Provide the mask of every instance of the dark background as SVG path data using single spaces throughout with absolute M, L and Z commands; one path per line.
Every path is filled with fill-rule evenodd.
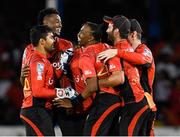
M 57 8 L 59 11 L 62 18 L 63 26 L 61 36 L 75 43 L 77 41 L 76 36 L 82 24 L 87 21 L 90 21 L 98 23 L 102 23 L 102 18 L 104 15 L 113 16 L 118 14 L 123 15 L 129 18 L 136 18 L 141 24 L 143 31 L 143 40 L 149 47 L 152 51 L 155 59 L 156 67 L 156 74 L 154 86 L 154 95 L 158 108 L 157 120 L 156 125 L 165 125 L 180 126 L 180 120 L 180 65 L 180 15 L 178 1 L 172 0 L 97 0 L 58 0 Z M 19 117 L 19 111 L 22 99 L 22 88 L 19 81 L 22 54 L 25 47 L 29 42 L 29 31 L 32 26 L 36 25 L 37 21 L 37 15 L 40 10 L 46 7 L 46 3 L 45 0 L 18 0 L 14 1 L 8 0 L 1 0 L 0 3 L 0 118 L 1 116 L 0 125 L 14 125 L 21 124 Z

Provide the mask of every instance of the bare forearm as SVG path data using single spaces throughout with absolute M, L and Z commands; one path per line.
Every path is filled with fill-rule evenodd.
M 92 79 L 88 79 L 86 80 L 87 84 L 85 89 L 81 94 L 84 99 L 88 98 L 90 96 L 96 91 L 98 90 L 97 79 L 98 78 L 90 78 Z
M 100 79 L 98 83 L 99 83 L 99 87 L 102 88 L 109 87 L 113 87 L 118 85 L 124 83 L 124 72 L 122 71 L 115 71 L 117 72 L 113 72 L 112 75 L 107 78 L 101 79 Z
M 116 78 L 112 77 L 108 77 L 110 78 L 100 79 L 99 82 L 99 87 L 102 88 L 109 87 L 113 87 L 117 85 L 118 84 L 119 84 L 117 80 L 116 82 Z

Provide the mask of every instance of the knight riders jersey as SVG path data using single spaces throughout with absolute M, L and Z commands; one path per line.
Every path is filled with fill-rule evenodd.
M 80 68 L 82 72 L 82 76 L 85 81 L 88 78 L 96 77 L 99 78 L 99 79 L 108 77 L 113 71 L 120 71 L 122 69 L 121 66 L 119 59 L 120 58 L 116 58 L 116 57 L 109 60 L 107 64 L 105 64 L 99 60 L 97 58 L 98 54 L 103 51 L 109 48 L 111 48 L 106 44 L 100 43 L 96 43 L 98 44 L 91 45 L 85 48 L 82 55 L 81 56 L 79 62 L 79 68 Z M 108 87 L 106 88 L 100 88 L 100 92 L 101 91 L 117 95 L 118 93 L 112 87 Z
M 122 85 L 118 87 L 120 91 L 120 94 L 123 98 L 126 104 L 127 103 L 134 102 L 138 102 L 142 100 L 144 96 L 144 91 L 140 83 L 140 77 L 138 71 L 138 69 L 136 67 L 125 60 L 124 61 L 123 59 L 122 64 L 125 74 L 125 83 Z M 120 51 L 129 52 L 134 52 L 132 47 L 131 46 L 128 42 L 127 40 L 124 40 L 120 41 L 115 44 L 115 48 L 122 50 Z
M 55 75 L 56 73 L 55 78 L 58 79 L 62 76 L 60 83 L 59 83 L 62 88 L 64 88 L 70 85 L 69 79 L 66 76 L 62 75 L 62 70 L 60 68 L 60 61 L 59 63 L 61 53 L 67 50 L 68 49 L 73 47 L 72 43 L 71 42 L 61 38 L 57 38 L 56 44 L 55 45 L 55 49 L 52 54 L 49 55 L 48 58 L 50 61 L 54 69 Z M 27 57 L 28 59 L 33 52 L 34 50 L 34 48 L 32 44 L 29 44 L 25 49 L 23 54 L 22 65 L 22 69 L 26 63 L 27 65 L 26 59 Z
M 60 65 L 61 65 L 59 61 L 60 61 L 60 57 L 61 53 L 67 50 L 68 49 L 73 48 L 73 46 L 71 42 L 64 39 L 58 38 L 55 45 L 56 47 L 54 51 L 48 56 L 48 58 L 52 64 L 55 69 L 55 71 L 58 79 L 61 75 L 62 74 L 62 70 L 60 69 Z
M 25 62 L 29 62 L 30 71 L 30 75 L 29 76 L 25 78 L 24 85 L 23 94 L 24 92 L 24 97 L 23 101 L 22 108 L 33 107 L 42 107 L 51 108 L 52 105 L 50 100 L 52 100 L 55 96 L 56 98 L 56 93 L 54 89 L 53 68 L 49 61 L 47 60 L 46 56 L 35 50 L 34 50 L 30 57 L 28 58 L 26 58 Z
M 142 86 L 145 91 L 150 93 L 151 94 L 153 93 L 152 88 L 154 79 L 155 71 L 155 66 L 153 57 L 151 52 L 149 48 L 144 44 L 140 44 L 135 50 L 135 52 L 128 52 L 123 50 L 123 51 L 119 49 L 118 52 L 117 56 L 136 66 L 138 68 L 140 76 Z
M 25 61 L 29 60 L 30 57 L 34 50 L 34 46 L 31 44 L 30 44 L 25 48 L 22 59 L 22 64 L 21 69 L 26 65 L 28 65 L 28 62 Z
M 71 58 L 70 66 L 72 73 L 74 85 L 75 89 L 79 94 L 83 92 L 86 86 L 86 83 L 82 76 L 82 72 L 79 67 L 79 60 L 81 53 L 82 55 L 82 50 L 80 47 L 78 50 L 77 48 L 74 52 L 72 60 Z M 83 108 L 79 108 L 77 111 L 77 113 L 85 112 L 91 105 L 92 103 L 92 98 L 90 97 L 88 98 L 84 101 L 83 102 Z

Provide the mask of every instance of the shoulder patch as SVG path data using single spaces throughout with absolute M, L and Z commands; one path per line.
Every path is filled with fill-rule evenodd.
M 41 72 L 41 74 L 44 70 L 44 64 L 42 63 L 38 63 L 37 66 L 37 72 Z
M 37 74 L 38 72 L 37 80 L 42 80 L 42 74 L 44 70 L 44 64 L 42 63 L 38 63 L 37 66 Z
M 152 54 L 151 53 L 148 49 L 144 49 L 143 55 L 144 54 L 146 56 L 151 56 Z

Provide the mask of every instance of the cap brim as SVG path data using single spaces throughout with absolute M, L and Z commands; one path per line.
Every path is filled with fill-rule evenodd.
M 104 16 L 103 19 L 106 23 L 113 23 L 113 19 L 112 18 L 108 16 Z

